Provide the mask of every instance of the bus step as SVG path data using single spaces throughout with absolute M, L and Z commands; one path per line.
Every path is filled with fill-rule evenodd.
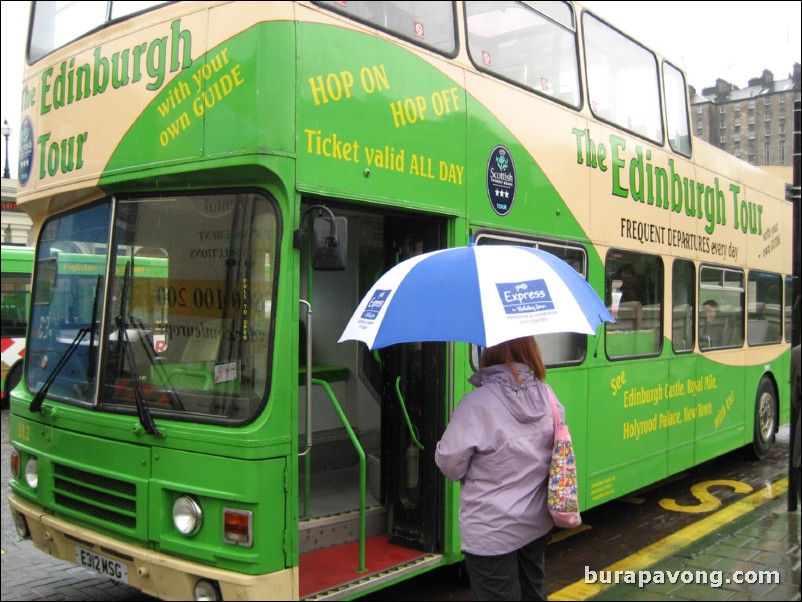
M 359 513 L 357 509 L 332 515 L 311 518 L 299 521 L 299 543 L 300 553 L 303 553 L 349 542 L 359 539 Z M 366 509 L 366 538 L 387 532 L 387 521 L 385 508 L 379 504 Z
M 367 564 L 372 567 L 362 577 L 352 571 L 350 577 L 340 584 L 318 589 L 327 579 L 332 582 L 337 581 L 336 575 L 329 575 L 325 578 L 316 579 L 314 575 L 309 575 L 309 570 L 304 571 L 304 561 L 301 559 L 300 590 L 300 600 L 312 601 L 351 599 L 370 590 L 399 581 L 417 573 L 422 573 L 444 564 L 444 558 L 441 554 L 429 553 L 420 553 L 420 555 L 395 565 L 391 560 L 388 564 L 380 558 L 375 558 Z M 327 564 L 327 573 L 336 572 L 338 568 L 331 563 Z M 369 554 L 370 559 L 373 555 Z

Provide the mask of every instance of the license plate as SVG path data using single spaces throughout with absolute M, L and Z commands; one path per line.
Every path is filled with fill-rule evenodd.
M 76 563 L 95 572 L 102 574 L 116 581 L 128 584 L 128 570 L 126 565 L 121 562 L 78 546 L 76 546 L 75 551 Z

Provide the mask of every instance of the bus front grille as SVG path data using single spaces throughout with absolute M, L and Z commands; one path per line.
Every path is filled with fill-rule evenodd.
M 130 529 L 136 529 L 136 485 L 132 483 L 61 465 L 57 463 L 54 467 L 54 490 L 56 503 L 61 507 L 91 518 Z

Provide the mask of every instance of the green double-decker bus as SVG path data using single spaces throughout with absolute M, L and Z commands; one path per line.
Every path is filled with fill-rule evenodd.
M 33 249 L 28 247 L 3 244 L 1 250 L 0 263 L 2 267 L 2 275 L 0 304 L 2 309 L 2 408 L 8 407 L 9 392 L 19 383 L 22 375 L 26 331 L 31 292 L 31 278 L 33 266 Z
M 38 234 L 24 376 L 10 401 L 14 469 L 9 500 L 19 533 L 46 553 L 98 571 L 161 599 L 350 599 L 461 559 L 457 484 L 445 480 L 434 464 L 434 449 L 475 368 L 476 349 L 460 343 L 406 343 L 373 352 L 358 342 L 336 343 L 360 299 L 382 273 L 405 258 L 470 242 L 538 246 L 564 259 L 588 280 L 618 318 L 592 336 L 562 333 L 539 337 L 551 384 L 564 404 L 576 449 L 581 509 L 589 509 L 741 446 L 764 457 L 789 413 L 792 209 L 782 181 L 693 137 L 685 74 L 666 59 L 572 2 L 225 2 L 33 3 L 24 79 L 18 203 L 32 217 Z M 446 289 L 435 302 L 446 312 L 454 300 Z M 70 254 L 73 274 L 58 268 L 58 257 Z

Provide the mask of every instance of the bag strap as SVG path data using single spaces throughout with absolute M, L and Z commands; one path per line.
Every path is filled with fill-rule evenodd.
M 555 436 L 558 428 L 562 423 L 556 403 L 555 397 L 553 391 L 550 386 L 547 386 L 549 394 L 555 432 Z

